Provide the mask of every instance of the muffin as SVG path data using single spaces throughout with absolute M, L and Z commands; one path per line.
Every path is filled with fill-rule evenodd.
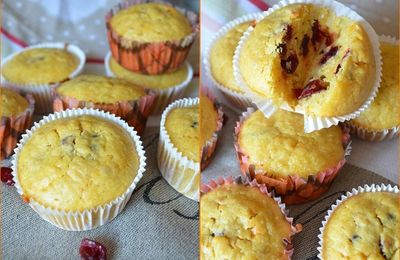
M 140 134 L 143 132 L 148 117 L 151 111 L 154 100 L 154 94 L 144 90 L 143 88 L 135 85 L 129 81 L 119 78 L 113 78 L 96 75 L 81 75 L 76 78 L 63 83 L 53 88 L 54 101 L 53 106 L 54 111 L 57 112 L 67 109 L 78 108 L 97 108 L 114 114 L 122 118 Z
M 159 2 L 155 3 L 143 1 L 128 1 L 114 7 L 106 16 L 107 33 L 111 49 L 112 55 L 117 62 L 127 69 L 136 72 L 144 74 L 158 74 L 177 70 L 185 60 L 198 31 L 198 19 L 195 13 L 179 8 L 175 8 L 170 4 Z
M 349 153 L 351 147 L 347 147 L 349 136 L 347 131 L 338 126 L 334 126 L 310 133 L 303 133 L 303 117 L 299 114 L 283 110 L 277 110 L 270 118 L 266 118 L 261 111 L 249 108 L 241 117 L 235 128 L 235 133 L 234 137 L 237 156 L 241 167 L 242 173 L 256 179 L 259 183 L 263 183 L 270 189 L 280 195 L 285 203 L 290 204 L 302 203 L 317 198 L 324 192 L 328 190 L 332 181 L 345 162 L 345 155 Z
M 394 42 L 390 43 L 381 39 L 380 46 L 383 61 L 382 72 L 382 79 L 380 89 L 373 103 L 358 117 L 348 122 L 353 134 L 354 133 L 360 138 L 372 141 L 380 141 L 392 138 L 398 135 L 398 131 L 400 124 L 400 105 L 398 101 L 400 100 L 399 75 L 399 44 Z
M 36 101 L 36 110 L 40 113 L 46 113 L 51 111 L 51 90 L 50 86 L 67 80 L 76 76 L 82 69 L 85 62 L 85 54 L 76 46 L 63 43 L 48 43 L 46 44 L 41 44 L 29 47 L 11 55 L 2 62 L 2 78 L 7 86 L 15 88 L 23 92 L 32 94 Z
M 182 97 L 184 94 L 185 89 L 189 84 L 193 76 L 193 71 L 191 65 L 187 62 L 177 70 L 173 72 L 154 75 L 149 75 L 131 72 L 120 65 L 112 57 L 110 52 L 106 55 L 105 63 L 106 71 L 108 76 L 123 78 L 130 81 L 136 85 L 142 86 L 146 89 L 154 91 L 156 95 L 155 101 L 154 102 L 152 114 L 161 114 L 165 107 L 174 101 Z
M 145 160 L 143 148 L 140 140 L 135 131 L 124 122 L 111 114 L 96 110 L 88 109 L 76 109 L 54 114 L 44 118 L 25 135 L 19 144 L 13 159 L 12 166 L 15 184 L 20 195 L 43 218 L 58 227 L 69 230 L 88 230 L 104 224 L 113 219 L 124 207 L 137 183 L 144 172 Z
M 34 110 L 34 106 L 35 102 L 31 95 L 25 95 L 25 98 L 18 93 L 12 90 L 4 88 L 0 88 L 1 101 L 0 110 L 1 119 L 0 136 L 0 144 L 1 150 L 0 159 L 3 160 L 11 155 L 15 147 L 20 136 L 26 129 L 30 127 Z
M 232 60 L 237 45 L 242 35 L 261 13 L 257 13 L 240 17 L 223 26 L 215 35 L 211 41 L 205 62 L 205 68 L 213 82 L 227 98 L 230 101 L 236 106 L 243 109 L 252 106 L 251 100 L 247 98 L 243 89 L 238 84 L 233 76 L 233 69 Z
M 349 193 L 336 203 L 328 213 L 321 229 L 320 242 L 321 247 L 319 249 L 321 259 L 400 259 L 400 253 L 399 248 L 400 240 L 399 235 L 400 224 L 399 220 L 400 216 L 400 196 L 397 189 L 382 185 L 378 186 L 373 185 L 372 187 L 367 186 L 363 188 L 353 189 L 352 193 Z
M 264 18 L 255 24 L 254 28 L 249 29 L 237 50 L 237 70 L 241 77 L 243 83 L 247 85 L 253 93 L 262 98 L 272 100 L 276 107 L 288 106 L 305 114 L 322 117 L 336 117 L 350 114 L 356 111 L 367 102 L 371 102 L 378 86 L 380 71 L 380 65 L 378 45 L 373 45 L 377 37 L 372 28 L 358 15 L 341 4 L 333 3 L 327 6 L 313 4 L 299 3 L 274 8 Z M 343 15 L 336 15 L 337 11 Z
M 241 183 L 240 179 L 235 181 L 231 178 L 210 182 L 210 184 L 202 186 L 202 195 L 200 201 L 200 259 L 290 259 L 293 249 L 291 242 L 291 236 L 301 230 L 300 226 L 296 227 L 292 226 L 292 220 L 287 218 L 284 212 L 284 205 L 280 203 L 280 200 L 272 197 L 268 192 L 265 186 L 247 182 Z

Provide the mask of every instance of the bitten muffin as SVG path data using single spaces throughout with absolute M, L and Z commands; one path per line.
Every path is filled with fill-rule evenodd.
M 28 108 L 29 104 L 27 100 L 16 92 L 5 88 L 1 88 L 0 90 L 1 94 L 1 112 L 0 110 L 1 117 L 17 116 L 23 112 Z
M 18 179 L 23 193 L 24 199 L 28 201 L 32 199 L 44 206 L 63 211 L 82 211 L 109 203 L 124 193 L 132 183 L 138 171 L 139 163 L 139 157 L 134 143 L 126 131 L 116 124 L 107 120 L 92 116 L 86 115 L 54 120 L 42 126 L 33 133 L 22 148 L 19 154 L 17 167 Z
M 128 80 L 137 85 L 142 86 L 149 89 L 160 90 L 168 89 L 168 88 L 177 86 L 178 85 L 185 81 L 188 76 L 188 66 L 183 66 L 179 69 L 173 72 L 160 74 L 156 75 L 150 75 L 135 73 L 131 71 L 126 69 L 116 62 L 114 58 L 111 57 L 109 63 L 110 69 L 115 76 Z
M 233 69 L 232 60 L 237 45 L 242 35 L 250 25 L 252 23 L 250 22 L 245 22 L 238 25 L 229 30 L 225 35 L 217 40 L 212 47 L 210 51 L 210 61 L 211 73 L 214 78 L 218 83 L 227 88 L 238 92 L 243 93 L 242 89 L 237 83 L 233 75 Z
M 380 45 L 383 62 L 382 73 L 382 79 L 379 91 L 373 103 L 358 117 L 350 121 L 349 123 L 358 127 L 372 131 L 381 131 L 395 127 L 400 126 L 400 106 L 399 102 L 400 98 L 399 77 L 399 45 L 381 42 Z
M 289 223 L 278 204 L 273 198 L 261 192 L 258 187 L 247 186 L 233 183 L 217 187 L 201 196 L 200 205 L 200 259 L 289 259 L 287 248 L 291 236 L 293 232 L 291 224 Z
M 400 241 L 399 237 L 400 223 L 400 209 L 399 205 L 400 201 L 400 195 L 388 192 L 364 192 L 352 196 L 341 203 L 338 207 L 334 209 L 325 226 L 323 234 L 322 255 L 323 259 L 400 259 Z
M 162 3 L 139 3 L 120 11 L 112 17 L 110 24 L 112 28 L 117 34 L 126 39 L 142 42 L 157 42 L 179 40 L 191 33 L 191 26 L 187 18 L 173 7 Z
M 344 139 L 345 134 L 339 125 L 308 133 L 303 132 L 304 123 L 302 115 L 284 110 L 277 110 L 270 118 L 266 118 L 261 111 L 257 111 L 242 117 L 235 130 L 235 146 L 240 164 L 244 174 L 254 175 L 258 182 L 266 184 L 268 188 L 274 189 L 277 193 L 281 195 L 285 203 L 292 204 L 314 199 L 327 190 L 335 175 L 344 163 L 345 150 Z
M 342 16 L 338 16 L 328 8 L 309 4 L 290 4 L 275 11 L 256 24 L 254 29 L 242 46 L 239 56 L 239 69 L 245 83 L 255 92 L 263 97 L 270 98 L 278 106 L 286 104 L 293 108 L 298 105 L 306 114 L 326 117 L 345 115 L 353 112 L 359 108 L 369 96 L 376 81 L 375 74 L 376 63 L 372 45 L 368 35 L 361 23 Z
M 2 70 L 2 74 L 5 79 L 11 83 L 20 84 L 50 84 L 64 81 L 78 68 L 79 60 L 74 54 L 66 50 L 55 48 L 35 48 L 29 50 L 23 51 L 4 64 Z

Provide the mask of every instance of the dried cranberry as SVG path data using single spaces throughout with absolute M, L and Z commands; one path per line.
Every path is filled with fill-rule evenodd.
M 298 61 L 297 55 L 294 53 L 295 54 L 291 54 L 286 58 L 288 59 L 282 59 L 281 62 L 281 66 L 286 72 L 286 73 L 290 74 L 294 73 L 297 67 L 299 62 Z
M 320 65 L 324 64 L 328 61 L 327 60 L 336 55 L 337 52 L 339 48 L 338 46 L 334 46 L 330 48 L 328 52 L 325 53 L 321 58 L 319 62 Z
M 6 184 L 10 186 L 14 186 L 15 182 L 13 180 L 12 169 L 10 168 L 5 167 L 1 167 L 1 181 Z
M 277 51 L 280 55 L 281 57 L 285 56 L 287 51 L 287 47 L 286 44 L 282 43 L 280 43 L 277 47 Z
M 325 44 L 326 46 L 330 46 L 333 42 L 333 37 L 328 33 L 326 33 L 325 36 L 326 37 Z
M 305 34 L 302 40 L 301 45 L 300 47 L 302 56 L 306 56 L 308 53 L 308 44 L 310 39 L 308 35 L 306 34 Z
M 323 40 L 322 39 L 323 35 L 321 29 L 320 30 L 320 25 L 318 20 L 314 20 L 314 21 L 312 25 L 312 34 L 311 41 L 313 45 Z
M 106 260 L 107 258 L 107 251 L 104 245 L 95 241 L 87 239 L 83 239 L 80 246 L 79 251 L 82 260 Z
M 341 59 L 341 60 L 338 65 L 336 69 L 335 74 L 337 74 L 341 68 L 341 65 L 343 61 L 350 53 L 350 49 L 347 49 L 344 55 Z
M 321 91 L 326 90 L 326 83 L 319 79 L 314 79 L 316 80 L 311 80 L 305 87 L 302 91 L 300 95 L 299 94 L 298 99 L 301 99 L 312 95 Z
M 286 32 L 284 38 L 283 36 L 283 40 L 288 41 L 292 38 L 293 32 L 293 27 L 290 25 L 286 25 L 285 30 Z

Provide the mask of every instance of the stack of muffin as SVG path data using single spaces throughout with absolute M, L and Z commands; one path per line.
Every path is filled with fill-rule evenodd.
M 224 94 L 233 106 L 244 111 L 237 122 L 234 132 L 234 146 L 244 179 L 218 179 L 202 186 L 200 232 L 201 256 L 206 259 L 254 258 L 267 259 L 289 259 L 294 248 L 290 244 L 291 235 L 300 230 L 300 227 L 289 229 L 291 222 L 285 219 L 286 212 L 276 210 L 281 199 L 287 204 L 299 204 L 316 199 L 328 190 L 350 153 L 349 132 L 363 139 L 374 141 L 386 140 L 398 136 L 400 123 L 399 108 L 398 41 L 385 37 L 378 38 L 374 30 L 363 18 L 347 7 L 336 2 L 283 1 L 263 13 L 250 14 L 236 19 L 220 29 L 212 39 L 204 61 L 206 70 L 215 86 Z M 399 209 L 393 207 L 399 199 L 398 195 L 378 195 L 382 193 L 398 193 L 398 188 L 373 186 L 361 190 L 372 194 L 356 200 L 371 209 L 371 215 L 379 210 L 379 220 L 371 220 L 374 224 L 387 223 L 388 237 L 386 229 L 375 228 L 374 238 L 361 237 L 369 228 L 356 225 L 363 218 L 361 210 L 352 216 L 355 224 L 337 226 L 331 224 L 321 244 L 320 253 L 328 259 L 338 259 L 342 256 L 352 257 L 361 256 L 364 249 L 377 256 L 381 247 L 381 255 L 389 259 L 398 255 L 398 239 L 394 235 L 397 225 L 394 220 L 399 216 Z M 273 221 L 258 208 L 263 203 L 275 217 Z M 381 212 L 376 205 L 384 196 L 387 201 Z M 380 242 L 373 245 L 367 250 L 365 245 L 380 237 Z M 392 212 L 388 220 L 382 216 L 387 211 Z M 274 206 L 270 197 L 279 196 Z M 358 192 L 354 191 L 346 197 L 357 196 Z M 381 51 L 383 64 L 381 77 Z M 263 190 L 273 191 L 274 196 Z M 340 214 L 349 214 L 343 209 Z M 342 202 L 338 201 L 333 209 Z
M 166 3 L 142 1 L 129 1 L 115 7 L 107 14 L 106 23 L 111 52 L 106 58 L 106 71 L 114 77 L 95 75 L 79 75 L 85 63 L 85 54 L 78 46 L 62 43 L 46 43 L 29 47 L 7 57 L 2 64 L 2 89 L 0 141 L 2 166 L 2 180 L 16 187 L 19 194 L 42 218 L 63 229 L 76 231 L 93 229 L 110 221 L 122 211 L 145 170 L 146 158 L 140 135 L 144 132 L 147 119 L 152 112 L 159 113 L 172 101 L 184 95 L 184 90 L 192 78 L 192 67 L 185 60 L 198 32 L 198 20 L 196 14 Z M 34 111 L 43 118 L 30 129 Z M 11 160 L 12 175 L 3 165 Z

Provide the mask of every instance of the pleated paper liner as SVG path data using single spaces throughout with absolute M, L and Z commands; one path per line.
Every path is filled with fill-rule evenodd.
M 346 162 L 346 156 L 350 155 L 351 149 L 351 145 L 349 131 L 346 127 L 342 127 L 343 133 L 342 142 L 345 149 L 344 158 L 337 163 L 334 167 L 329 168 L 317 173 L 312 173 L 306 178 L 301 177 L 294 173 L 292 174 L 288 174 L 287 178 L 276 178 L 268 176 L 268 173 L 260 169 L 255 169 L 255 165 L 249 163 L 248 157 L 240 148 L 238 141 L 238 136 L 243 122 L 256 110 L 253 108 L 248 108 L 240 117 L 235 127 L 234 140 L 234 144 L 237 157 L 239 161 L 242 174 L 252 179 L 256 179 L 257 182 L 265 184 L 269 189 L 274 190 L 277 194 L 281 196 L 283 201 L 287 204 L 297 204 L 307 202 L 317 198 L 327 191 L 340 170 Z
M 162 113 L 163 111 L 170 103 L 183 97 L 185 93 L 184 93 L 186 88 L 190 83 L 193 77 L 193 71 L 192 67 L 188 61 L 187 61 L 182 65 L 187 67 L 187 76 L 185 80 L 178 85 L 172 86 L 166 89 L 162 89 L 146 88 L 149 90 L 153 91 L 156 96 L 154 101 L 153 108 L 151 114 L 158 115 Z M 107 76 L 113 77 L 117 77 L 110 67 L 111 52 L 108 52 L 105 58 L 105 67 Z
M 154 101 L 156 97 L 154 92 L 146 90 L 146 95 L 136 100 L 125 101 L 121 101 L 109 104 L 105 103 L 98 103 L 89 101 L 79 100 L 72 97 L 64 96 L 60 94 L 55 90 L 61 85 L 57 85 L 52 87 L 53 103 L 53 108 L 54 112 L 59 112 L 67 109 L 86 108 L 90 108 L 97 109 L 109 112 L 119 117 L 125 121 L 136 130 L 140 136 L 143 132 L 148 118 L 152 110 Z
M 231 176 L 226 178 L 220 177 L 218 179 L 212 180 L 205 184 L 201 184 L 200 193 L 201 191 L 201 196 L 216 189 L 225 185 L 241 185 L 253 187 L 258 188 L 266 196 L 272 198 L 276 202 L 287 221 L 291 226 L 291 232 L 290 237 L 302 231 L 302 224 L 293 225 L 293 218 L 288 218 L 288 211 L 285 206 L 280 197 L 276 196 L 273 192 L 271 193 L 265 185 L 261 184 L 254 180 L 251 180 L 244 176 L 235 178 Z M 294 250 L 294 248 L 290 238 L 287 240 L 283 240 L 286 246 L 285 253 L 290 260 Z M 268 243 L 268 241 L 265 242 Z
M 15 150 L 12 160 L 13 179 L 18 193 L 24 198 L 24 192 L 19 182 L 18 175 L 18 162 L 20 154 L 24 146 L 31 137 L 39 128 L 48 123 L 58 119 L 75 117 L 85 115 L 95 116 L 101 119 L 109 121 L 117 125 L 127 132 L 135 146 L 139 159 L 139 165 L 137 174 L 128 189 L 122 194 L 106 204 L 93 208 L 89 208 L 82 211 L 71 211 L 59 210 L 43 205 L 31 198 L 29 199 L 28 203 L 39 216 L 53 225 L 64 230 L 75 231 L 81 231 L 93 229 L 109 222 L 117 216 L 122 211 L 129 200 L 134 189 L 139 181 L 142 177 L 145 170 L 146 162 L 145 153 L 140 139 L 135 130 L 124 121 L 117 117 L 107 112 L 100 111 L 96 109 L 88 109 L 71 109 L 56 113 L 46 116 L 32 127 L 32 128 L 23 135 Z
M 345 123 L 350 129 L 351 134 L 356 136 L 361 139 L 369 141 L 377 142 L 390 140 L 398 136 L 399 136 L 400 130 L 400 126 L 395 126 L 391 128 L 385 129 L 379 131 L 363 127 L 359 125 L 352 121 L 349 121 Z M 379 39 L 382 43 L 383 42 L 396 45 L 399 45 L 399 40 L 391 36 L 381 35 L 380 34 Z
M 7 81 L 1 74 L 1 81 L 3 86 L 14 89 L 22 93 L 29 93 L 34 97 L 35 101 L 35 113 L 42 114 L 52 113 L 52 100 L 51 87 L 60 83 L 61 82 L 55 82 L 44 84 L 18 84 L 13 82 Z M 71 53 L 79 59 L 79 64 L 77 67 L 64 81 L 74 78 L 80 74 L 85 64 L 86 58 L 85 53 L 77 46 L 72 44 L 66 43 L 58 42 L 56 43 L 44 43 L 31 46 L 23 49 L 10 55 L 2 61 L 1 66 L 3 66 L 17 55 L 22 52 L 32 49 L 41 48 L 55 48 L 65 50 Z
M 206 141 L 205 145 L 201 148 L 201 170 L 204 170 L 209 164 L 215 151 L 217 145 L 218 139 L 219 134 L 223 126 L 224 120 L 224 114 L 222 108 L 222 106 L 216 102 L 216 99 L 214 95 L 210 92 L 208 88 L 202 86 L 201 90 L 202 94 L 212 102 L 213 102 L 215 110 L 216 110 L 218 114 L 217 121 L 217 127 L 213 133 L 210 139 Z M 201 100 L 200 103 L 201 105 Z
M 170 138 L 165 126 L 167 115 L 174 109 L 199 105 L 199 98 L 185 98 L 176 101 L 169 105 L 164 111 L 161 118 L 160 127 L 160 133 L 157 154 L 157 161 L 159 170 L 166 181 L 177 191 L 190 199 L 198 201 L 199 197 L 200 169 L 200 163 L 190 159 L 184 155 L 175 147 Z
M 378 185 L 379 184 L 371 184 L 373 185 L 368 185 L 360 186 L 349 191 L 344 195 L 343 195 L 338 199 L 336 201 L 327 212 L 323 221 L 322 222 L 322 227 L 319 229 L 320 233 L 318 236 L 319 240 L 318 252 L 318 258 L 322 260 L 323 259 L 322 255 L 323 249 L 323 239 L 325 227 L 328 222 L 330 217 L 334 213 L 336 208 L 342 203 L 353 196 L 355 196 L 361 193 L 368 192 L 389 192 L 393 193 L 398 194 L 400 193 L 398 186 L 394 186 L 382 184 Z
M 377 34 L 368 22 L 354 11 L 346 6 L 338 2 L 329 0 L 282 0 L 282 1 L 268 9 L 257 21 L 258 22 L 275 11 L 288 5 L 300 3 L 307 4 L 312 4 L 329 8 L 335 12 L 337 16 L 344 16 L 359 22 L 363 26 L 371 42 L 374 54 L 376 68 L 375 69 L 375 81 L 369 96 L 359 108 L 351 113 L 344 115 L 332 117 L 324 117 L 305 114 L 304 109 L 298 106 L 293 109 L 286 104 L 284 104 L 279 108 L 296 112 L 304 115 L 304 130 L 307 133 L 329 127 L 333 125 L 337 125 L 341 122 L 347 121 L 358 117 L 362 112 L 366 110 L 373 101 L 378 92 L 379 86 L 380 86 L 382 61 L 379 46 L 379 40 Z M 270 117 L 277 109 L 271 99 L 265 97 L 251 90 L 243 80 L 239 67 L 239 59 L 243 44 L 246 42 L 249 36 L 253 31 L 255 27 L 249 27 L 246 32 L 242 35 L 241 39 L 235 51 L 235 54 L 233 58 L 233 66 L 234 76 L 238 83 L 243 89 L 248 97 L 253 101 L 266 117 Z
M 250 99 L 246 96 L 244 92 L 239 92 L 235 90 L 229 88 L 219 83 L 213 76 L 211 70 L 211 50 L 216 42 L 233 28 L 242 23 L 259 19 L 262 15 L 262 11 L 258 13 L 253 13 L 242 16 L 231 21 L 226 24 L 214 34 L 206 50 L 206 56 L 203 60 L 204 65 L 207 76 L 211 79 L 213 85 L 217 87 L 232 104 L 236 107 L 240 109 L 244 109 L 254 105 Z
M 186 17 L 192 26 L 192 32 L 182 39 L 178 40 L 159 42 L 142 42 L 124 38 L 116 33 L 111 27 L 111 22 L 112 17 L 122 10 L 136 4 L 152 2 L 158 2 L 170 5 L 172 4 L 163 1 L 135 0 L 128 0 L 115 6 L 107 13 L 106 18 L 107 35 L 109 42 L 112 55 L 117 62 L 125 68 L 137 73 L 148 74 L 159 74 L 173 71 L 177 69 L 183 64 L 196 37 L 199 31 L 198 16 L 193 12 L 174 6 L 174 7 Z
M 25 131 L 27 129 L 31 127 L 35 106 L 35 101 L 31 94 L 27 94 L 23 96 L 28 102 L 28 108 L 23 112 L 17 115 L 13 116 L 1 116 L 0 133 L 0 141 L 1 153 L 0 159 L 3 160 L 12 155 L 14 149 L 20 137 Z

